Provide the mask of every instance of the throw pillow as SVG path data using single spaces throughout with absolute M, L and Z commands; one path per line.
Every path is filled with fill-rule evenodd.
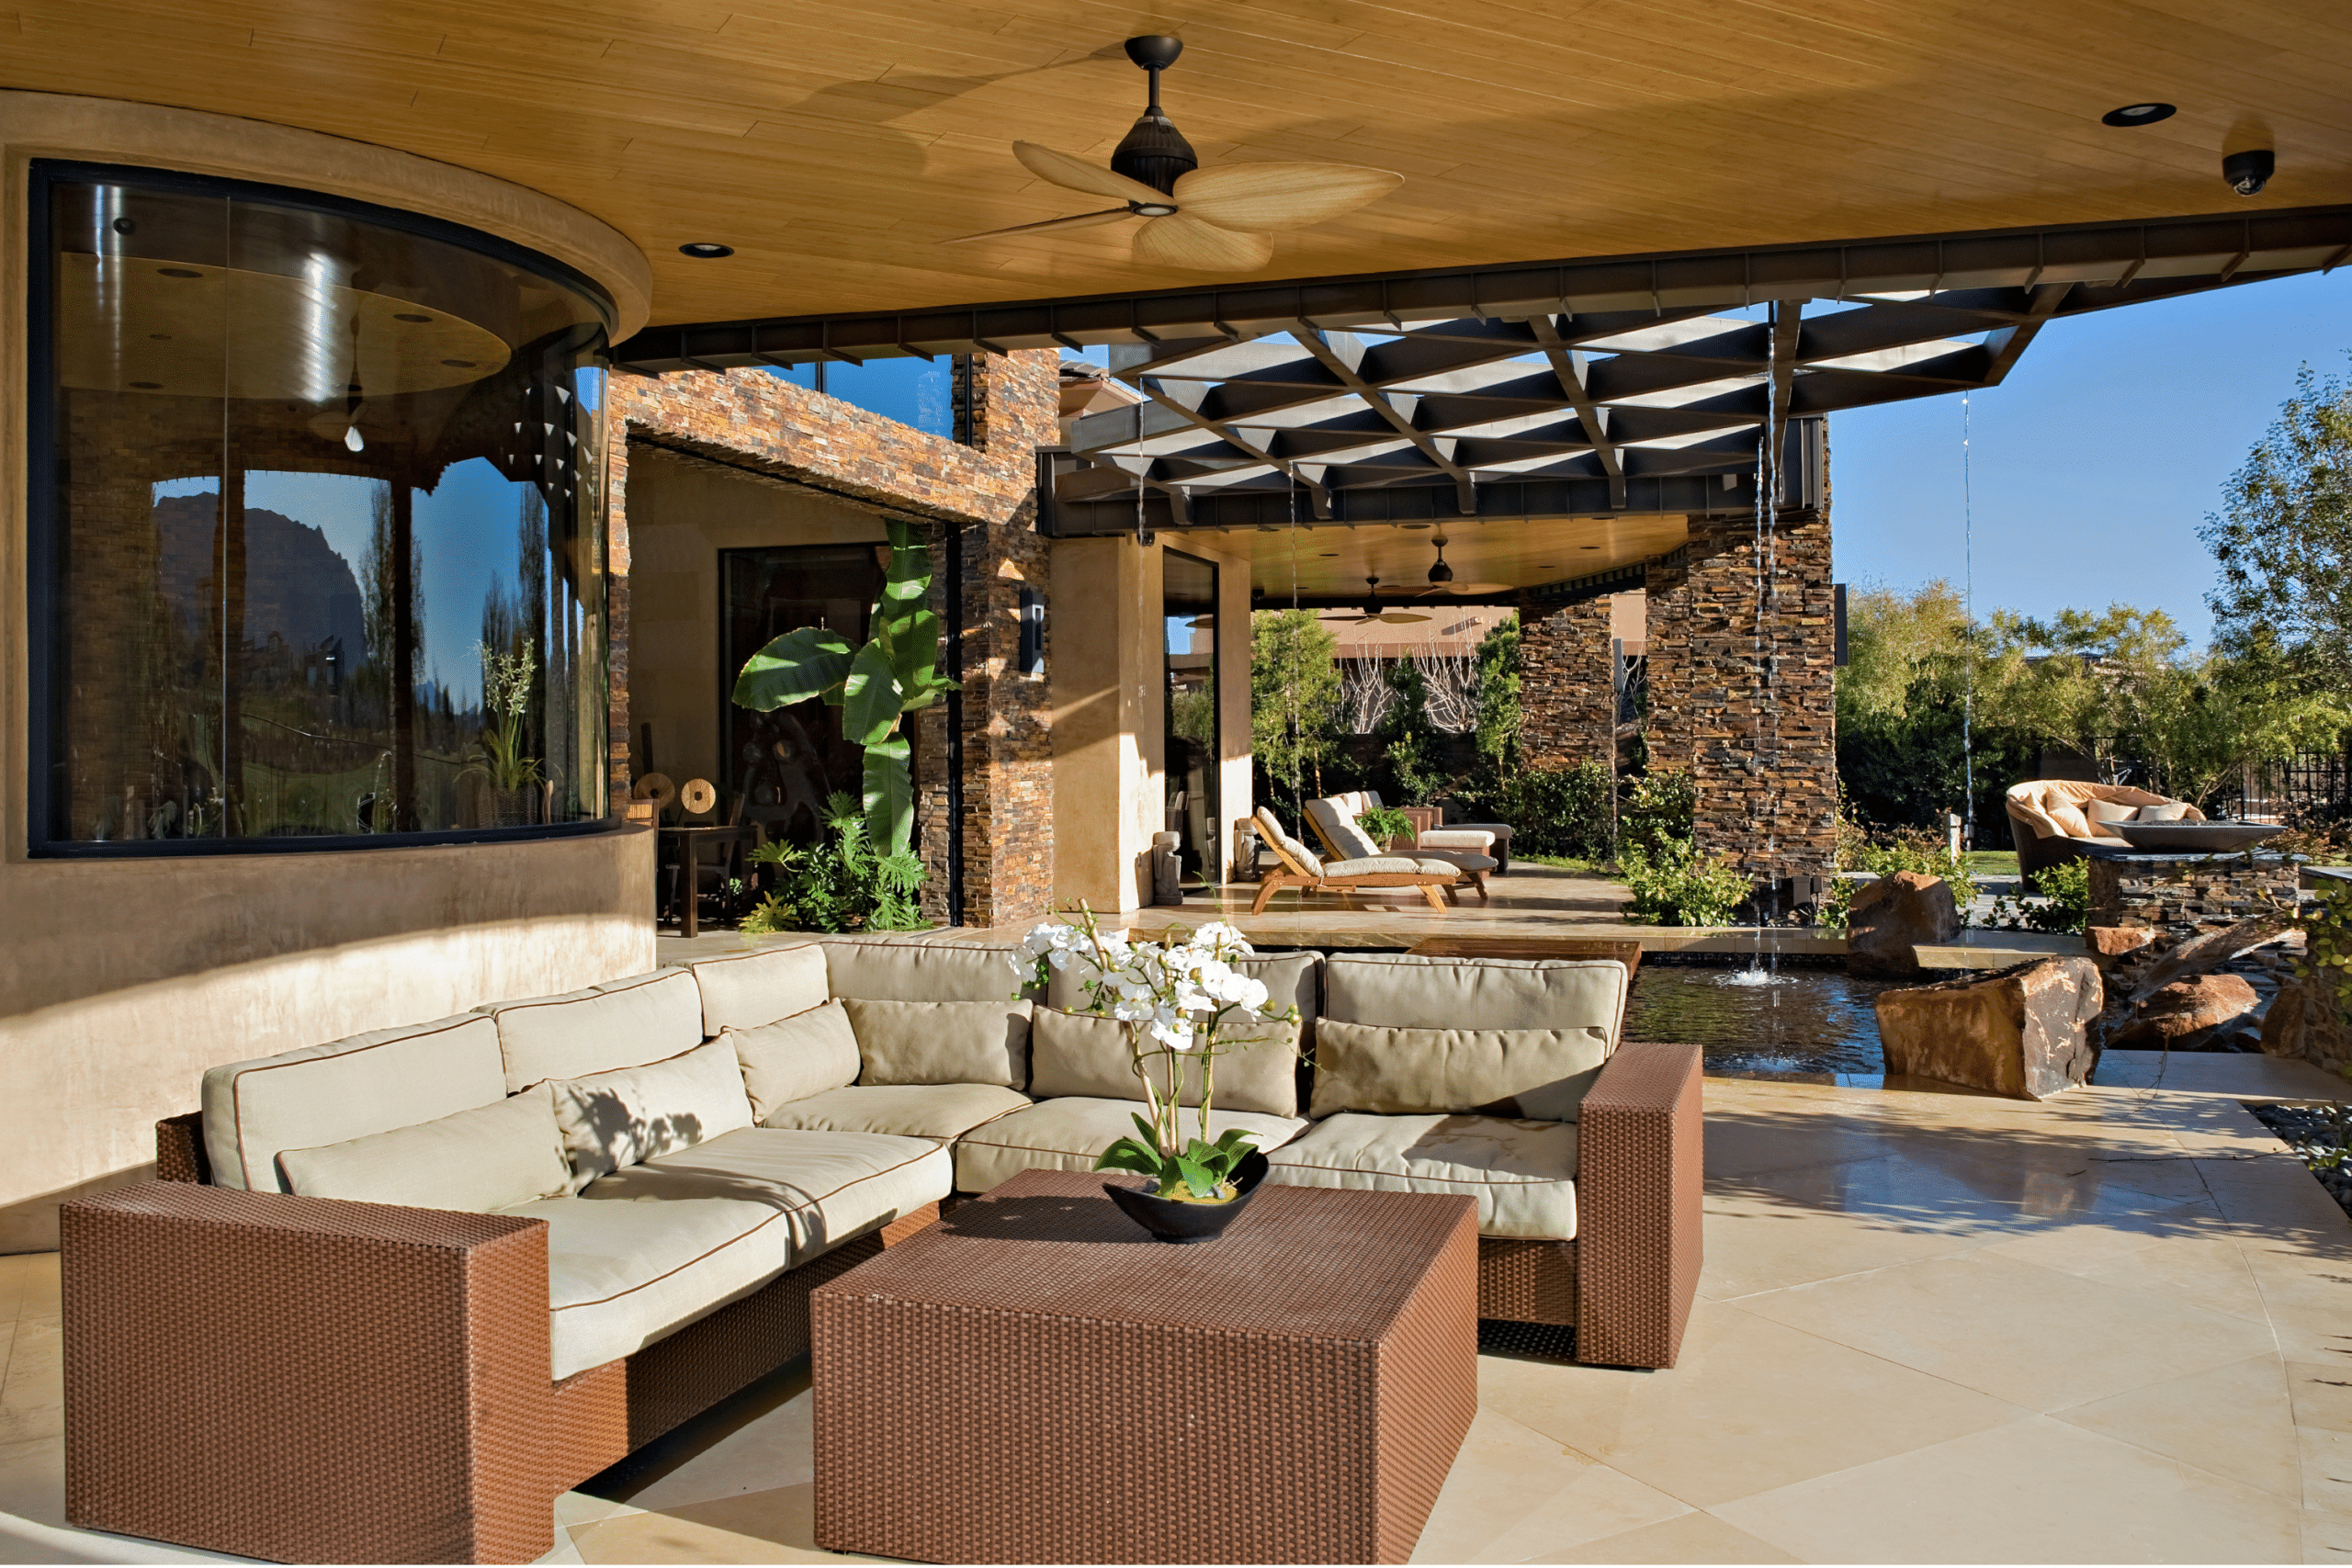
M 1311 1114 L 1318 1120 L 1345 1111 L 1382 1114 L 1477 1114 L 1574 1122 L 1579 1103 L 1597 1080 L 1608 1055 L 1607 1031 L 1595 1028 L 1474 1030 L 1398 1028 L 1339 1021 L 1327 1017 L 1319 1021 Z
M 785 1105 L 856 1082 L 862 1066 L 857 1040 L 842 1003 L 836 999 L 755 1029 L 729 1029 L 722 1037 L 731 1042 L 738 1055 L 754 1121 L 763 1124 Z
M 992 1084 L 1019 1090 L 1028 1082 L 1031 1004 L 1024 1001 L 915 1002 L 842 998 L 863 1061 L 860 1084 Z
M 2189 820 L 2192 807 L 2185 803 L 2168 802 L 2162 805 L 2144 807 L 2140 814 L 2140 820 L 2153 822 L 2173 822 Z
M 574 1191 L 604 1175 L 754 1123 L 741 1070 L 730 1037 L 724 1036 L 665 1061 L 553 1083 L 552 1087 Z
M 1031 1040 L 1031 1096 L 1039 1100 L 1069 1097 L 1143 1101 L 1147 1096 L 1133 1068 L 1125 1023 L 1106 1017 L 1042 1007 L 1035 1010 Z M 1267 1024 L 1255 1032 L 1236 1035 L 1216 1059 L 1213 1109 L 1297 1115 L 1298 1024 Z M 1179 1104 L 1197 1107 L 1201 1099 L 1201 1078 L 1196 1066 L 1188 1066 Z M 1165 1087 L 1165 1065 L 1154 1064 L 1155 1086 Z
M 2063 835 L 2069 838 L 2083 839 L 2095 836 L 2086 817 L 2081 808 L 2067 803 L 2053 803 L 2045 807 L 2045 813 L 2059 828 Z
M 277 1158 L 288 1190 L 302 1195 L 483 1213 L 564 1193 L 571 1182 L 549 1086 L 540 1085 L 499 1101 L 410 1126 L 319 1147 L 281 1151 Z
M 2094 800 L 2087 803 L 2084 808 L 2089 822 L 2095 826 L 2131 821 L 2140 818 L 2139 807 L 2120 803 L 2103 800 Z

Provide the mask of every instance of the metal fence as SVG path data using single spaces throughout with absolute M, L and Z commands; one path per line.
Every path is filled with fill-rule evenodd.
M 2245 768 L 2234 785 L 2223 791 L 2217 803 L 2224 814 L 2243 820 L 2263 822 L 2328 823 L 2352 818 L 2352 747 L 2327 752 L 2301 753 L 2280 761 Z

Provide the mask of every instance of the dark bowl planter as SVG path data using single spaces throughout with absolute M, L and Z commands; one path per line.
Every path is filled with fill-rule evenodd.
M 1269 1162 L 1262 1153 L 1252 1152 L 1240 1162 L 1230 1178 L 1238 1195 L 1228 1202 L 1215 1204 L 1180 1202 L 1159 1198 L 1142 1189 L 1106 1182 L 1103 1190 L 1121 1209 L 1159 1242 L 1187 1244 L 1215 1239 L 1238 1215 L 1269 1173 Z

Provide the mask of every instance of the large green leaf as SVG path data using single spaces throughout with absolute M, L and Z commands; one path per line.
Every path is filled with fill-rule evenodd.
M 851 743 L 870 748 L 888 738 L 902 710 L 904 695 L 893 671 L 887 644 L 877 639 L 858 649 L 852 660 L 843 687 L 842 733 Z
M 888 856 L 905 855 L 910 843 L 913 816 L 909 742 L 902 737 L 896 737 L 866 745 L 864 755 L 864 800 L 868 838 L 879 852 Z
M 820 627 L 803 627 L 775 638 L 745 662 L 733 693 L 735 704 L 757 711 L 766 711 L 826 695 L 850 674 L 854 658 L 850 645 L 838 632 Z
M 894 619 L 926 602 L 931 580 L 929 549 L 918 542 L 919 535 L 913 525 L 897 519 L 885 519 L 892 551 L 883 591 L 885 615 Z

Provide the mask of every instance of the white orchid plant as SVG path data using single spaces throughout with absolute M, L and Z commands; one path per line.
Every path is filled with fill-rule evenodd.
M 1122 932 L 1102 931 L 1093 911 L 1083 904 L 1032 930 L 1009 962 L 1026 983 L 1045 987 L 1057 971 L 1075 971 L 1089 1004 L 1077 1010 L 1125 1022 L 1133 1069 L 1141 1083 L 1150 1117 L 1134 1117 L 1141 1138 L 1120 1137 L 1102 1152 L 1095 1169 L 1128 1169 L 1155 1179 L 1157 1196 L 1181 1201 L 1223 1203 L 1238 1195 L 1230 1177 L 1253 1148 L 1253 1134 L 1237 1128 L 1211 1139 L 1216 1059 L 1245 1045 L 1270 1049 L 1262 1026 L 1296 1021 L 1297 1008 L 1272 1006 L 1265 984 L 1233 966 L 1255 952 L 1237 928 L 1214 921 L 1187 933 L 1172 927 L 1161 942 L 1133 942 Z M 1188 1072 L 1197 1072 L 1199 1137 L 1182 1139 L 1180 1111 Z

